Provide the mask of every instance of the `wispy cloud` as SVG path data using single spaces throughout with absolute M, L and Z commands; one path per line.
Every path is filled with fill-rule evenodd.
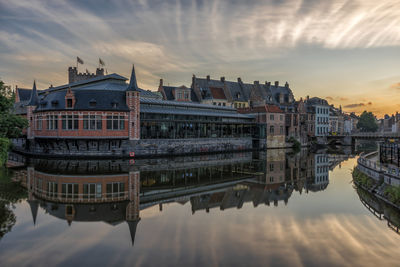
M 355 108 L 367 106 L 371 106 L 372 104 L 372 102 L 367 102 L 369 103 L 357 103 L 345 105 L 344 108 Z
M 132 62 L 136 64 L 137 68 L 139 85 L 146 89 L 155 89 L 161 76 L 166 83 L 189 85 L 192 72 L 198 75 L 226 76 L 230 80 L 240 76 L 244 81 L 285 79 L 290 82 L 296 95 L 310 94 L 304 90 L 318 90 L 312 87 L 330 79 L 333 88 L 324 88 L 334 104 L 346 103 L 348 108 L 354 110 L 368 104 L 369 101 L 336 92 L 337 88 L 346 88 L 346 81 L 332 74 L 332 70 L 323 66 L 330 60 L 335 60 L 337 51 L 371 51 L 377 48 L 384 49 L 400 45 L 400 2 L 396 0 L 375 1 L 371 0 L 338 0 L 316 1 L 294 0 L 270 1 L 253 0 L 247 1 L 212 0 L 196 1 L 167 0 L 163 1 L 150 0 L 130 1 L 121 0 L 105 1 L 89 0 L 84 2 L 76 0 L 47 1 L 35 0 L 22 0 L 14 1 L 0 0 L 0 78 L 11 84 L 30 87 L 34 77 L 41 88 L 67 82 L 66 68 L 73 64 L 77 55 L 85 60 L 84 68 L 94 71 L 100 56 L 104 60 L 109 71 L 128 76 Z M 378 86 L 386 89 L 390 83 L 395 89 L 397 78 Z M 314 53 L 321 50 L 330 57 L 322 59 Z M 374 79 L 397 75 L 393 73 L 367 78 Z M 375 99 L 373 107 L 388 107 Z M 374 63 L 382 71 L 386 65 Z M 309 65 L 315 65 L 315 58 L 319 59 L 317 67 Z M 312 49 L 303 53 L 306 46 Z M 321 74 L 320 70 L 326 70 L 327 74 Z M 364 77 L 350 77 L 356 80 Z M 333 95 L 332 91 L 341 96 Z M 351 86 L 353 92 L 357 89 Z

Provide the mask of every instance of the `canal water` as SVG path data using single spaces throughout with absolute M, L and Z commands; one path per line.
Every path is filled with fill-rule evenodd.
M 273 150 L 261 153 L 237 153 L 163 159 L 123 160 L 68 160 L 20 159 L 26 166 L 2 172 L 0 180 L 0 266 L 209 266 L 377 266 L 398 266 L 399 260 L 400 235 L 396 231 L 400 221 L 399 213 L 384 206 L 366 192 L 358 191 L 351 182 L 351 170 L 356 164 L 356 156 L 344 151 L 314 153 L 304 150 L 297 153 L 281 150 Z

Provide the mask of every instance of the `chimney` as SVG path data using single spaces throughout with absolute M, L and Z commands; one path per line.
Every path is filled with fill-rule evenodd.
M 160 83 L 159 86 L 162 87 L 163 85 L 163 79 L 160 79 Z
M 225 80 L 225 77 L 221 77 L 220 79 L 222 83 L 223 82 L 224 84 Z
M 267 86 L 270 87 L 271 86 L 271 82 L 267 82 Z
M 279 81 L 275 81 L 275 87 L 278 87 L 279 85 Z
M 238 83 L 242 83 L 242 81 L 240 77 L 237 78 Z
M 208 82 L 209 80 L 210 82 L 210 75 L 208 75 L 206 77 Z
M 286 89 L 287 88 L 289 88 L 289 85 L 287 81 L 285 84 Z
M 309 96 L 307 94 L 306 100 L 309 101 Z
M 255 86 L 256 85 L 259 85 L 259 81 L 254 81 Z

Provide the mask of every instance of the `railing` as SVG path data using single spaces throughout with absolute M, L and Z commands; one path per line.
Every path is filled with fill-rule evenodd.
M 350 135 L 353 137 L 362 137 L 379 138 L 400 138 L 400 133 L 384 132 L 361 132 L 359 133 L 354 133 Z

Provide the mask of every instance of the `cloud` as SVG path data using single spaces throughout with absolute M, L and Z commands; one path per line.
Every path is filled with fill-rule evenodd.
M 390 85 L 390 88 L 393 89 L 400 89 L 400 82 L 398 83 L 397 83 Z
M 332 101 L 345 101 L 350 100 L 346 97 L 330 96 L 325 97 L 327 100 Z
M 369 106 L 372 105 L 372 102 L 368 102 L 366 103 L 357 103 L 345 105 L 344 108 L 356 108 L 365 106 Z

